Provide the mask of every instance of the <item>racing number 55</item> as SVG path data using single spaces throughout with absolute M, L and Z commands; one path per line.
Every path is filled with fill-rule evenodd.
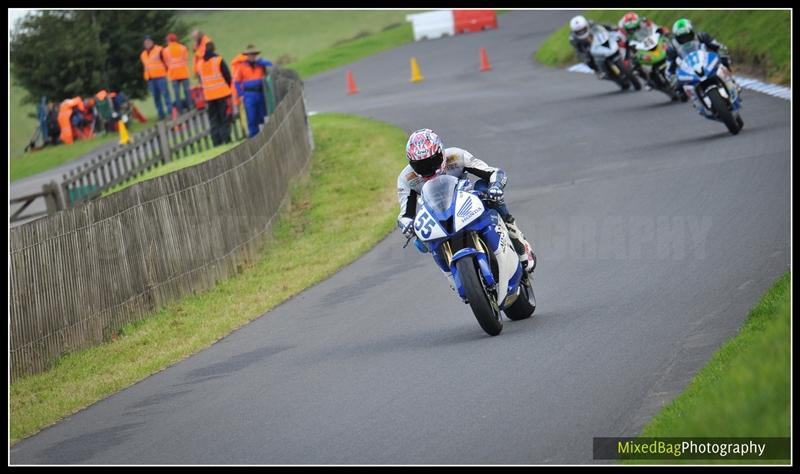
M 431 234 L 433 228 L 435 224 L 435 220 L 424 210 L 417 218 L 415 222 L 415 228 L 422 236 L 422 237 L 427 239 Z

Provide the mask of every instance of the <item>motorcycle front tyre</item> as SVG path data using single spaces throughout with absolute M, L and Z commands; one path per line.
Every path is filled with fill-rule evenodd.
M 496 336 L 502 331 L 503 325 L 498 307 L 490 302 L 491 297 L 485 287 L 479 274 L 479 269 L 474 257 L 466 257 L 456 261 L 456 266 L 460 280 L 463 286 L 465 295 L 472 310 L 479 324 L 484 331 L 491 336 Z

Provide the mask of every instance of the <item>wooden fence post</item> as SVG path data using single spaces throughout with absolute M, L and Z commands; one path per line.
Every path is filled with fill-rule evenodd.
M 266 98 L 267 102 L 267 109 L 268 115 L 272 115 L 274 113 L 276 106 L 275 96 L 274 89 L 274 82 L 270 73 L 265 80 L 266 84 L 266 88 L 267 96 Z
M 160 149 L 162 157 L 162 162 L 165 163 L 171 161 L 171 152 L 168 138 L 167 127 L 164 121 L 159 121 L 157 124 L 157 130 L 159 138 Z
M 46 207 L 48 215 L 52 215 L 59 211 L 64 209 L 64 202 L 61 194 L 59 185 L 54 181 L 47 183 L 42 186 L 43 193 L 46 193 L 45 196 Z
M 303 104 L 304 118 L 307 128 L 307 133 L 309 145 L 312 152 L 315 148 L 315 145 L 311 125 L 308 119 L 307 105 L 304 93 L 301 93 Z

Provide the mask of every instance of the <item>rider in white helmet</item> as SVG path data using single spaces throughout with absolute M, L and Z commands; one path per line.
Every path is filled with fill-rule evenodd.
M 597 25 L 593 22 L 588 20 L 582 15 L 574 16 L 570 21 L 570 34 L 569 39 L 570 43 L 576 51 L 579 58 L 599 76 L 603 75 L 602 71 L 596 65 L 593 57 L 590 53 L 592 42 L 591 35 L 592 29 Z M 601 26 L 611 32 L 617 29 L 613 26 L 602 24 Z
M 403 234 L 410 238 L 414 236 L 413 222 L 417 211 L 417 199 L 425 182 L 438 175 L 447 174 L 463 180 L 468 172 L 480 178 L 474 185 L 474 189 L 486 192 L 489 201 L 488 205 L 497 210 L 504 220 L 509 231 L 509 235 L 523 267 L 529 272 L 533 272 L 536 265 L 536 257 L 530 245 L 516 225 L 514 217 L 509 213 L 503 199 L 507 178 L 503 170 L 490 166 L 467 151 L 456 147 L 445 148 L 439 136 L 430 129 L 420 129 L 411 134 L 406 146 L 406 155 L 409 163 L 399 174 L 397 182 L 400 211 L 398 218 L 398 226 Z M 443 272 L 450 278 L 450 271 L 446 263 L 437 261 Z

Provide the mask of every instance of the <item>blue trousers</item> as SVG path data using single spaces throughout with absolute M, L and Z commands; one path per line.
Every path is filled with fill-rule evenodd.
M 162 77 L 160 78 L 152 79 L 148 80 L 148 85 L 150 92 L 153 96 L 159 118 L 159 119 L 163 119 L 171 112 L 172 106 L 167 83 L 167 77 Z M 162 104 L 162 97 L 166 104 L 166 113 Z
M 246 112 L 248 124 L 248 135 L 252 138 L 258 133 L 259 127 L 264 121 L 267 114 L 265 97 L 263 93 L 255 91 L 245 91 L 243 97 L 243 102 Z
M 172 84 L 174 96 L 174 102 L 181 114 L 193 108 L 192 105 L 193 104 L 190 92 L 189 78 L 181 80 L 172 80 Z M 181 93 L 180 95 L 181 89 L 183 89 L 184 95 L 184 99 L 180 100 Z

